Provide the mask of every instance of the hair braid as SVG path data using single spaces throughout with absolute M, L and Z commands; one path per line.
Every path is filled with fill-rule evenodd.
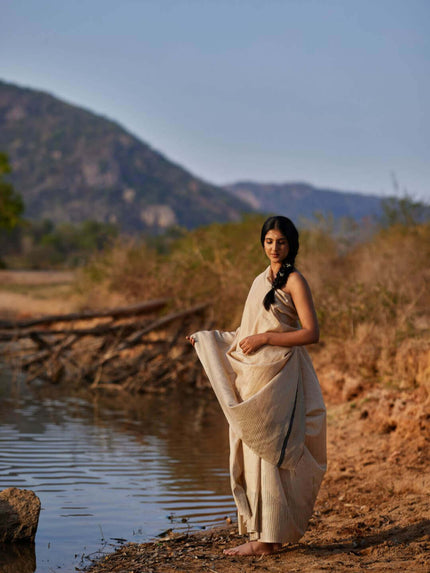
M 272 288 L 267 292 L 263 301 L 264 306 L 266 310 L 269 310 L 271 305 L 275 302 L 275 293 L 276 289 L 282 289 L 285 285 L 287 281 L 289 276 L 294 270 L 294 265 L 286 260 L 284 260 L 272 284 Z

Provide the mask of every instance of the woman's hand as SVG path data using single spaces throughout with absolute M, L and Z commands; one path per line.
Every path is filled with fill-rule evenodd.
M 192 345 L 194 348 L 196 340 L 195 339 L 193 336 L 186 336 L 186 340 L 188 340 Z
M 266 344 L 266 334 L 257 334 L 251 335 L 246 337 L 239 342 L 239 345 L 244 354 L 250 354 L 257 351 L 260 347 Z

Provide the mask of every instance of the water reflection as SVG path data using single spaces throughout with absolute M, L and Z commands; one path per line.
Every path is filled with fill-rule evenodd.
M 0 569 L 1 573 L 33 573 L 36 569 L 36 563 L 35 544 L 18 543 L 3 546 L 0 543 Z
M 37 573 L 54 570 L 70 571 L 86 562 L 84 557 L 115 537 L 138 541 L 151 538 L 171 526 L 179 528 L 209 526 L 220 522 L 234 511 L 229 485 L 227 428 L 221 411 L 212 396 L 193 396 L 177 394 L 158 396 L 129 397 L 65 396 L 54 387 L 41 387 L 30 391 L 25 385 L 10 385 L 10 380 L 3 377 L 0 381 L 0 489 L 12 486 L 33 489 L 41 499 L 42 507 L 36 541 Z

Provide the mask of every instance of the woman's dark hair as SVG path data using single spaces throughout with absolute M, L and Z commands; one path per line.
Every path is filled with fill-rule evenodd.
M 272 289 L 268 291 L 263 302 L 264 306 L 268 311 L 275 300 L 275 289 L 282 289 L 285 285 L 289 276 L 294 270 L 295 261 L 299 248 L 299 234 L 294 224 L 289 218 L 282 216 L 272 216 L 267 219 L 263 225 L 261 232 L 261 243 L 264 248 L 265 237 L 269 230 L 279 230 L 286 239 L 288 243 L 289 251 L 287 256 L 282 262 L 281 267 L 272 283 Z

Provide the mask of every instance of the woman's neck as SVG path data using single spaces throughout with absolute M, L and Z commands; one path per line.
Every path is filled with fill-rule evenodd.
M 272 277 L 272 283 L 275 278 L 277 274 L 281 267 L 281 264 L 279 263 L 271 263 L 270 268 L 272 270 L 270 270 Z

